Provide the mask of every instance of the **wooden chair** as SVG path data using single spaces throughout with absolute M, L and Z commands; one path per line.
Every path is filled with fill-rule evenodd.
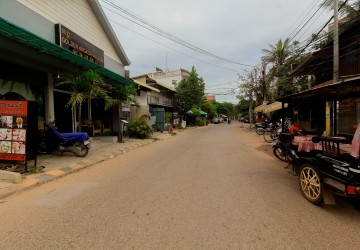
M 111 127 L 106 125 L 104 122 L 103 127 L 103 133 L 110 133 L 111 131 Z
M 101 120 L 95 120 L 95 124 L 96 124 L 101 127 L 101 132 L 102 134 L 106 133 L 111 132 L 111 128 L 106 126 L 105 125 Z
M 102 132 L 102 128 L 101 126 L 94 123 L 90 120 L 89 119 L 85 119 L 82 124 L 81 126 L 83 131 L 83 129 L 91 136 L 95 136 L 95 134 L 101 134 Z

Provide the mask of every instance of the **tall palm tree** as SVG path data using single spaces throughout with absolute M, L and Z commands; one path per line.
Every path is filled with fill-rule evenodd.
M 82 117 L 81 115 L 82 105 L 87 99 L 91 99 L 100 98 L 104 100 L 105 104 L 105 110 L 109 109 L 113 105 L 119 101 L 110 97 L 108 93 L 112 89 L 111 85 L 105 83 L 102 77 L 95 71 L 89 70 L 80 75 L 76 76 L 72 75 L 67 75 L 61 76 L 64 80 L 56 84 L 56 86 L 67 86 L 71 92 L 71 95 L 67 106 L 73 108 L 78 108 L 78 127 L 81 132 L 81 125 Z
M 296 92 L 296 88 L 288 74 L 291 70 L 291 65 L 296 59 L 295 54 L 299 44 L 296 40 L 291 43 L 289 38 L 287 38 L 283 41 L 281 39 L 274 45 L 269 45 L 271 49 L 263 49 L 262 52 L 266 54 L 262 58 L 262 62 L 270 66 L 269 70 L 266 74 L 264 78 L 266 83 L 266 87 L 270 86 L 271 84 L 275 86 L 275 90 L 272 94 L 274 99 L 285 95 L 292 94 Z
M 290 43 L 290 39 L 286 38 L 283 43 L 281 39 L 274 45 L 269 44 L 270 48 L 271 49 L 263 49 L 262 52 L 266 55 L 262 57 L 262 61 L 266 63 L 270 63 L 273 64 L 272 73 L 273 76 L 278 77 L 280 72 L 280 68 L 284 65 L 286 61 L 292 53 L 292 46 Z

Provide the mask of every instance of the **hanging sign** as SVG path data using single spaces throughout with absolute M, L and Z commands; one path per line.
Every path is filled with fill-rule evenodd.
M 28 101 L 16 101 L 0 100 L 0 160 L 5 160 L 26 161 L 26 147 L 27 127 Z

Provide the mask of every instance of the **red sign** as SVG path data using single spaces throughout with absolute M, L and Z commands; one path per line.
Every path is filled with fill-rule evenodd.
M 16 101 L 0 100 L 0 160 L 7 160 L 26 161 L 26 137 L 27 129 L 27 101 Z

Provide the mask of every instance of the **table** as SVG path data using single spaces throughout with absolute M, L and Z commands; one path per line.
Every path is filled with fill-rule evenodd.
M 298 146 L 298 152 L 309 152 L 313 150 L 322 150 L 322 148 L 321 143 L 316 143 L 312 142 L 312 137 L 310 136 L 294 136 L 294 138 L 292 142 L 293 145 Z

